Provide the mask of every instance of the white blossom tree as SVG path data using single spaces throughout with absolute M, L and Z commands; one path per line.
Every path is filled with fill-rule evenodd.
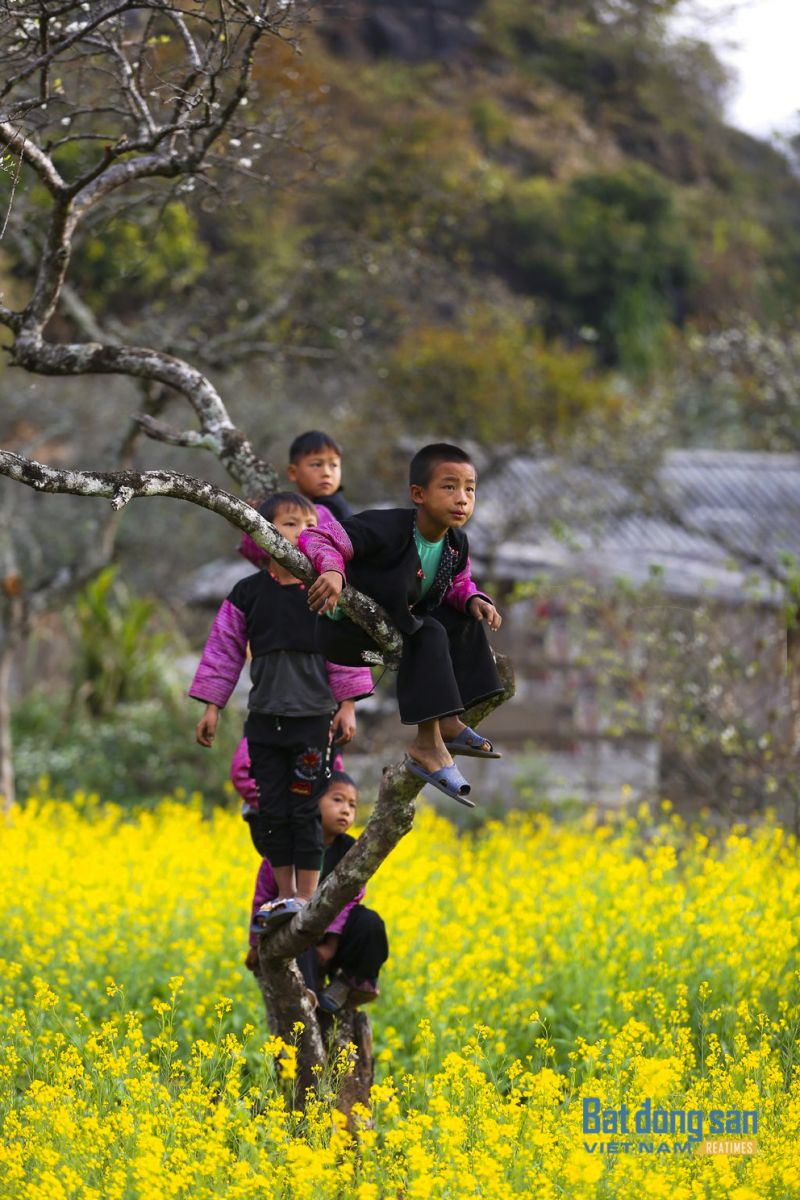
M 207 4 L 166 0 L 17 0 L 0 4 L 0 138 L 7 193 L 3 227 L 26 270 L 29 294 L 22 308 L 0 303 L 0 323 L 10 334 L 10 363 L 28 372 L 53 376 L 113 374 L 137 379 L 160 396 L 181 396 L 195 413 L 192 429 L 173 429 L 148 412 L 134 418 L 147 437 L 213 452 L 246 497 L 265 496 L 277 486 L 275 468 L 256 454 L 245 434 L 233 424 L 218 390 L 201 367 L 202 354 L 182 357 L 152 339 L 146 346 L 130 342 L 118 325 L 109 330 L 70 282 L 69 267 L 83 228 L 120 205 L 156 205 L 190 187 L 223 188 L 237 171 L 259 180 L 258 166 L 246 150 L 248 140 L 281 137 L 280 117 L 257 103 L 255 69 L 264 48 L 273 38 L 295 43 L 305 10 L 287 0 L 215 0 Z M 298 1021 L 302 1024 L 298 1080 L 299 1097 L 314 1083 L 326 1060 L 326 1047 L 293 958 L 319 938 L 337 911 L 352 898 L 411 826 L 419 783 L 401 764 L 387 768 L 368 825 L 356 844 L 291 925 L 261 938 L 259 977 L 272 1029 L 288 1039 Z M 35 490 L 105 498 L 116 513 L 136 498 L 168 495 L 203 507 L 236 525 L 302 580 L 315 577 L 308 561 L 273 530 L 247 501 L 195 477 L 168 471 L 89 471 L 57 469 L 8 451 L 0 451 L 0 473 Z M 371 633 L 388 663 L 397 663 L 400 635 L 375 603 L 346 587 L 342 609 Z M 364 1015 L 349 1012 L 338 1028 L 339 1043 L 356 1042 L 359 1051 L 346 1102 L 366 1098 L 371 1080 L 370 1026 Z M 10 630 L 18 620 L 13 564 L 6 553 L 4 594 Z M 259 340 L 262 328 L 251 321 L 241 336 Z M 513 688 L 509 664 L 501 664 L 509 695 Z M 474 725 L 495 705 L 468 714 Z M 227 340 L 240 353 L 241 337 Z

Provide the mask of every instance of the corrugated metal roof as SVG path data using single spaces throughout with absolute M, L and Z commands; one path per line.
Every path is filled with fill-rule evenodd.
M 668 453 L 656 476 L 656 496 L 660 493 L 680 518 L 676 523 L 658 512 L 652 496 L 645 498 L 615 475 L 552 458 L 512 457 L 494 474 L 481 477 L 476 513 L 467 528 L 476 575 L 487 579 L 523 581 L 543 573 L 578 575 L 599 582 L 623 576 L 636 584 L 647 581 L 656 567 L 666 593 L 687 598 L 709 595 L 735 604 L 753 592 L 753 576 L 757 576 L 756 592 L 766 603 L 780 603 L 780 591 L 747 560 L 756 556 L 777 567 L 782 550 L 800 557 L 800 455 L 682 450 Z M 241 559 L 208 564 L 190 578 L 183 592 L 189 603 L 218 603 L 235 581 L 252 569 Z
M 754 569 L 753 558 L 777 568 L 781 551 L 800 557 L 800 455 L 682 450 L 669 453 L 648 488 L 630 488 L 616 475 L 549 458 L 518 456 L 509 460 L 498 473 L 481 481 L 478 506 L 468 529 L 477 567 L 497 578 L 525 579 L 542 570 L 585 574 L 598 579 L 623 575 L 637 582 L 648 578 L 652 566 L 661 569 L 665 590 L 680 595 L 712 594 L 731 600 L 738 599 Z M 761 572 L 763 597 L 777 602 L 777 590 L 767 585 L 768 571 Z

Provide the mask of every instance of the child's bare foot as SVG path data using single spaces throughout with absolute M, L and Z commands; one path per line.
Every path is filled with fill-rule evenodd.
M 408 748 L 409 757 L 427 772 L 432 773 L 454 765 L 452 756 L 445 744 L 442 726 L 449 729 L 455 718 L 447 717 L 442 719 L 434 718 L 419 724 L 417 728 L 417 736 L 414 741 Z
M 466 806 L 474 808 L 474 802 L 469 799 L 470 785 L 457 769 L 442 737 L 439 719 L 435 718 L 419 724 L 417 737 L 409 748 L 410 768 L 413 774 L 423 773 L 427 782 Z M 430 778 L 438 774 L 439 779 Z M 440 775 L 445 770 L 447 775 Z
M 467 726 L 462 722 L 458 716 L 452 716 L 440 719 L 439 723 L 440 731 L 443 741 L 453 741 Z
M 421 743 L 418 738 L 408 748 L 408 755 L 428 772 L 432 773 L 445 767 L 453 765 L 453 759 L 443 742 L 440 738 L 438 744 L 426 742 Z
M 448 750 L 457 753 L 466 754 L 473 757 L 498 758 L 502 756 L 495 751 L 492 742 L 484 738 L 462 722 L 457 716 L 443 718 L 440 722 L 440 728 L 443 740 Z

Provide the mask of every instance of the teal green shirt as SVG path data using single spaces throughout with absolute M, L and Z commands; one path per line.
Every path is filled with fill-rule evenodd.
M 423 573 L 421 588 L 421 599 L 426 595 L 433 583 L 441 560 L 445 540 L 444 536 L 436 542 L 431 542 L 422 537 L 415 525 L 414 532 L 414 540 L 418 552 Z

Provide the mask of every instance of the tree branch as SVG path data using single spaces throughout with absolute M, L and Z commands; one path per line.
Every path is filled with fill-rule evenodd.
M 24 161 L 30 165 L 49 192 L 55 197 L 62 197 L 67 193 L 68 187 L 49 156 L 32 142 L 26 133 L 15 128 L 8 120 L 0 121 L 0 134 L 6 143 L 6 148 L 16 150 Z
M 195 431 L 178 432 L 165 424 L 146 414 L 142 414 L 134 418 L 145 434 L 152 439 L 177 446 L 215 450 L 215 443 L 210 437 Z
M 113 16 L 121 14 L 132 6 L 129 0 L 122 3 L 112 4 L 102 8 L 78 28 L 74 30 L 66 37 L 52 44 L 46 52 L 32 61 L 24 68 L 8 79 L 0 89 L 0 99 L 4 98 L 17 86 L 37 71 L 46 67 L 57 57 Z M 74 11 L 78 6 L 73 3 L 67 3 L 62 9 L 50 14 L 51 19 Z M 146 0 L 141 0 L 141 7 L 149 7 Z
M 257 457 L 243 434 L 233 425 L 215 388 L 202 373 L 185 362 L 168 354 L 147 348 L 92 343 L 54 344 L 46 342 L 36 330 L 28 328 L 16 317 L 18 333 L 12 351 L 12 362 L 30 371 L 46 375 L 119 374 L 158 382 L 176 390 L 188 400 L 197 414 L 204 437 L 234 479 L 243 485 L 248 494 L 266 494 L 276 489 L 277 477 L 275 469 Z
M 0 473 L 41 492 L 85 495 L 109 499 L 115 509 L 122 509 L 134 498 L 162 496 L 186 500 L 216 513 L 252 537 L 261 548 L 298 578 L 310 585 L 317 576 L 305 556 L 282 537 L 257 511 L 243 500 L 209 483 L 181 473 L 166 471 L 146 471 L 91 472 L 55 469 L 8 451 L 0 451 Z M 385 612 L 372 600 L 348 586 L 343 591 L 340 603 L 344 612 L 369 633 L 379 646 L 387 662 L 397 662 L 401 648 L 401 639 Z

